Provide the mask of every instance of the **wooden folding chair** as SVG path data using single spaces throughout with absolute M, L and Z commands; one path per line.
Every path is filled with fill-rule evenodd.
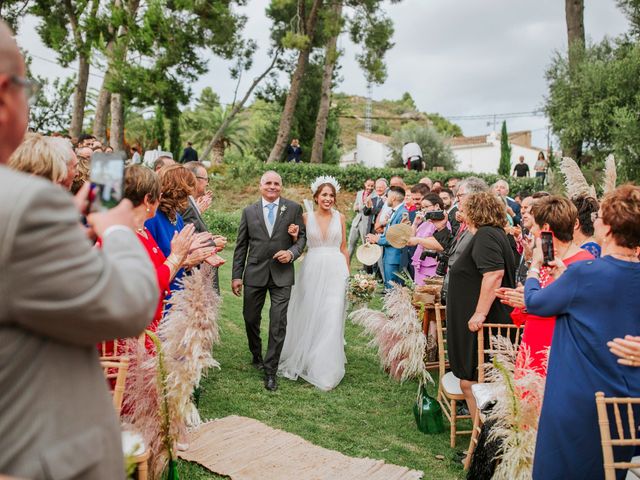
M 112 386 L 113 405 L 119 417 L 121 411 L 126 381 L 127 374 L 129 366 L 129 361 L 128 357 L 120 356 L 109 356 L 105 357 L 100 357 L 100 362 L 106 378 Z
M 497 346 L 497 337 L 509 338 L 516 351 L 518 349 L 521 337 L 522 327 L 511 324 L 483 324 L 483 326 L 478 332 L 477 340 L 478 342 L 478 383 L 472 386 L 472 392 L 476 401 L 477 407 L 476 412 L 474 416 L 471 437 L 464 464 L 464 468 L 468 469 L 470 465 L 472 456 L 475 450 L 484 420 L 484 416 L 481 411 L 483 406 L 495 398 L 490 384 L 485 383 L 485 375 L 486 363 L 490 361 L 493 356 L 501 351 Z
M 614 447 L 631 446 L 640 446 L 640 438 L 638 434 L 638 424 L 635 419 L 634 406 L 640 405 L 640 398 L 618 398 L 612 397 L 606 398 L 603 392 L 597 392 L 595 395 L 604 464 L 605 480 L 616 480 L 616 469 L 631 469 L 638 476 L 636 469 L 640 469 L 640 459 L 635 458 L 633 462 L 616 462 L 614 458 Z M 617 434 L 617 438 L 612 438 L 612 431 L 610 425 L 607 405 L 611 405 L 615 421 L 615 430 L 613 434 Z M 620 410 L 620 406 L 626 407 L 626 422 L 623 422 L 623 415 Z M 626 432 L 624 426 L 629 426 Z
M 450 424 L 450 444 L 451 448 L 455 448 L 456 442 L 456 435 L 461 435 L 470 434 L 471 430 L 458 431 L 457 426 L 457 420 L 470 419 L 471 415 L 458 415 L 456 410 L 458 402 L 463 401 L 464 397 L 460 385 L 460 381 L 451 371 L 447 372 L 448 360 L 446 330 L 441 313 L 441 309 L 435 308 L 435 315 L 437 331 L 439 375 L 439 382 L 437 398 L 443 412 L 447 418 Z

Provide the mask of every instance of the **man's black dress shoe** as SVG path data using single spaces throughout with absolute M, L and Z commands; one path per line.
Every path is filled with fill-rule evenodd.
M 264 370 L 264 365 L 262 360 L 253 360 L 251 364 L 254 368 L 261 371 Z
M 275 375 L 266 375 L 265 378 L 265 388 L 270 391 L 276 391 L 277 389 L 277 383 Z

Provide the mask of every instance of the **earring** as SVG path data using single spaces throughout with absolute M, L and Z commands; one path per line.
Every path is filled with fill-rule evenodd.
M 148 208 L 146 208 L 146 212 L 149 213 L 150 211 L 150 209 Z

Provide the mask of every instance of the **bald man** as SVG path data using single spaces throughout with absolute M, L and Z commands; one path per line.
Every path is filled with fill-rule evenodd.
M 306 243 L 305 229 L 301 205 L 281 197 L 282 180 L 278 172 L 268 171 L 262 177 L 260 183 L 261 200 L 243 209 L 234 254 L 232 276 L 232 289 L 235 296 L 240 296 L 244 287 L 243 313 L 250 352 L 252 356 L 252 365 L 265 373 L 264 385 L 267 390 L 274 392 L 277 388 L 276 375 L 286 333 L 288 304 L 295 277 L 293 262 L 301 255 Z M 268 291 L 271 301 L 268 344 L 264 362 L 262 343 L 260 333 L 261 315 Z M 289 226 L 295 224 L 300 231 L 296 240 L 288 232 Z
M 11 170 L 5 164 L 24 136 L 28 120 L 28 98 L 33 84 L 26 78 L 25 65 L 9 28 L 0 20 L 0 226 L 0 295 L 2 299 L 0 317 L 0 473 L 27 479 L 78 479 L 101 480 L 125 478 L 120 427 L 98 358 L 96 344 L 104 340 L 138 336 L 152 318 L 158 301 L 156 274 L 146 253 L 133 231 L 134 222 L 131 202 L 127 201 L 109 212 L 90 216 L 89 223 L 103 241 L 102 249 L 92 248 L 78 222 L 79 214 L 68 192 L 48 181 Z

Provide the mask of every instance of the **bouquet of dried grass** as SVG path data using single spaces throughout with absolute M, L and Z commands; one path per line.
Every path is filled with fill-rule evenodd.
M 131 359 L 125 404 L 126 418 L 143 437 L 150 452 L 150 470 L 152 478 L 159 478 L 169 462 L 169 477 L 171 478 L 175 453 L 175 444 L 186 432 L 187 425 L 196 426 L 202 421 L 190 397 L 208 368 L 220 366 L 212 356 L 212 347 L 219 342 L 218 312 L 221 300 L 213 288 L 213 268 L 205 265 L 189 276 L 183 278 L 184 288 L 173 293 L 170 302 L 171 307 L 160 324 L 157 335 L 147 331 L 156 348 L 155 356 L 135 339 L 127 339 L 127 349 L 130 353 Z
M 499 353 L 495 354 L 486 374 L 486 381 L 496 385 L 496 403 L 485 419 L 494 423 L 488 438 L 492 440 L 497 440 L 501 447 L 497 456 L 498 462 L 493 478 L 497 480 L 523 480 L 531 478 L 539 417 L 544 393 L 545 378 L 531 367 L 532 359 L 525 344 L 518 357 L 518 350 L 508 338 L 497 337 L 495 345 Z
M 183 289 L 175 292 L 168 303 L 170 307 L 158 330 L 158 336 L 162 339 L 168 375 L 167 381 L 169 398 L 175 407 L 175 414 L 190 427 L 198 426 L 201 422 L 200 416 L 192 400 L 192 392 L 198 387 L 203 376 L 211 368 L 220 368 L 219 364 L 212 356 L 212 348 L 220 342 L 218 319 L 220 298 L 213 288 L 213 268 L 205 264 L 191 275 L 183 277 Z
M 427 381 L 434 383 L 424 364 L 424 354 L 426 346 L 426 338 L 422 330 L 422 324 L 412 303 L 412 290 L 394 283 L 393 288 L 388 291 L 384 299 L 384 312 L 364 308 L 352 312 L 349 317 L 354 323 L 364 327 L 365 333 L 372 336 L 371 345 L 377 347 L 380 360 L 384 369 L 388 371 L 391 377 L 403 382 L 409 379 L 417 379 L 421 385 Z
M 595 188 L 588 183 L 578 165 L 571 157 L 563 157 L 560 166 L 560 170 L 565 176 L 565 184 L 568 198 L 573 198 L 577 196 L 584 195 L 592 196 L 593 198 L 597 198 Z

